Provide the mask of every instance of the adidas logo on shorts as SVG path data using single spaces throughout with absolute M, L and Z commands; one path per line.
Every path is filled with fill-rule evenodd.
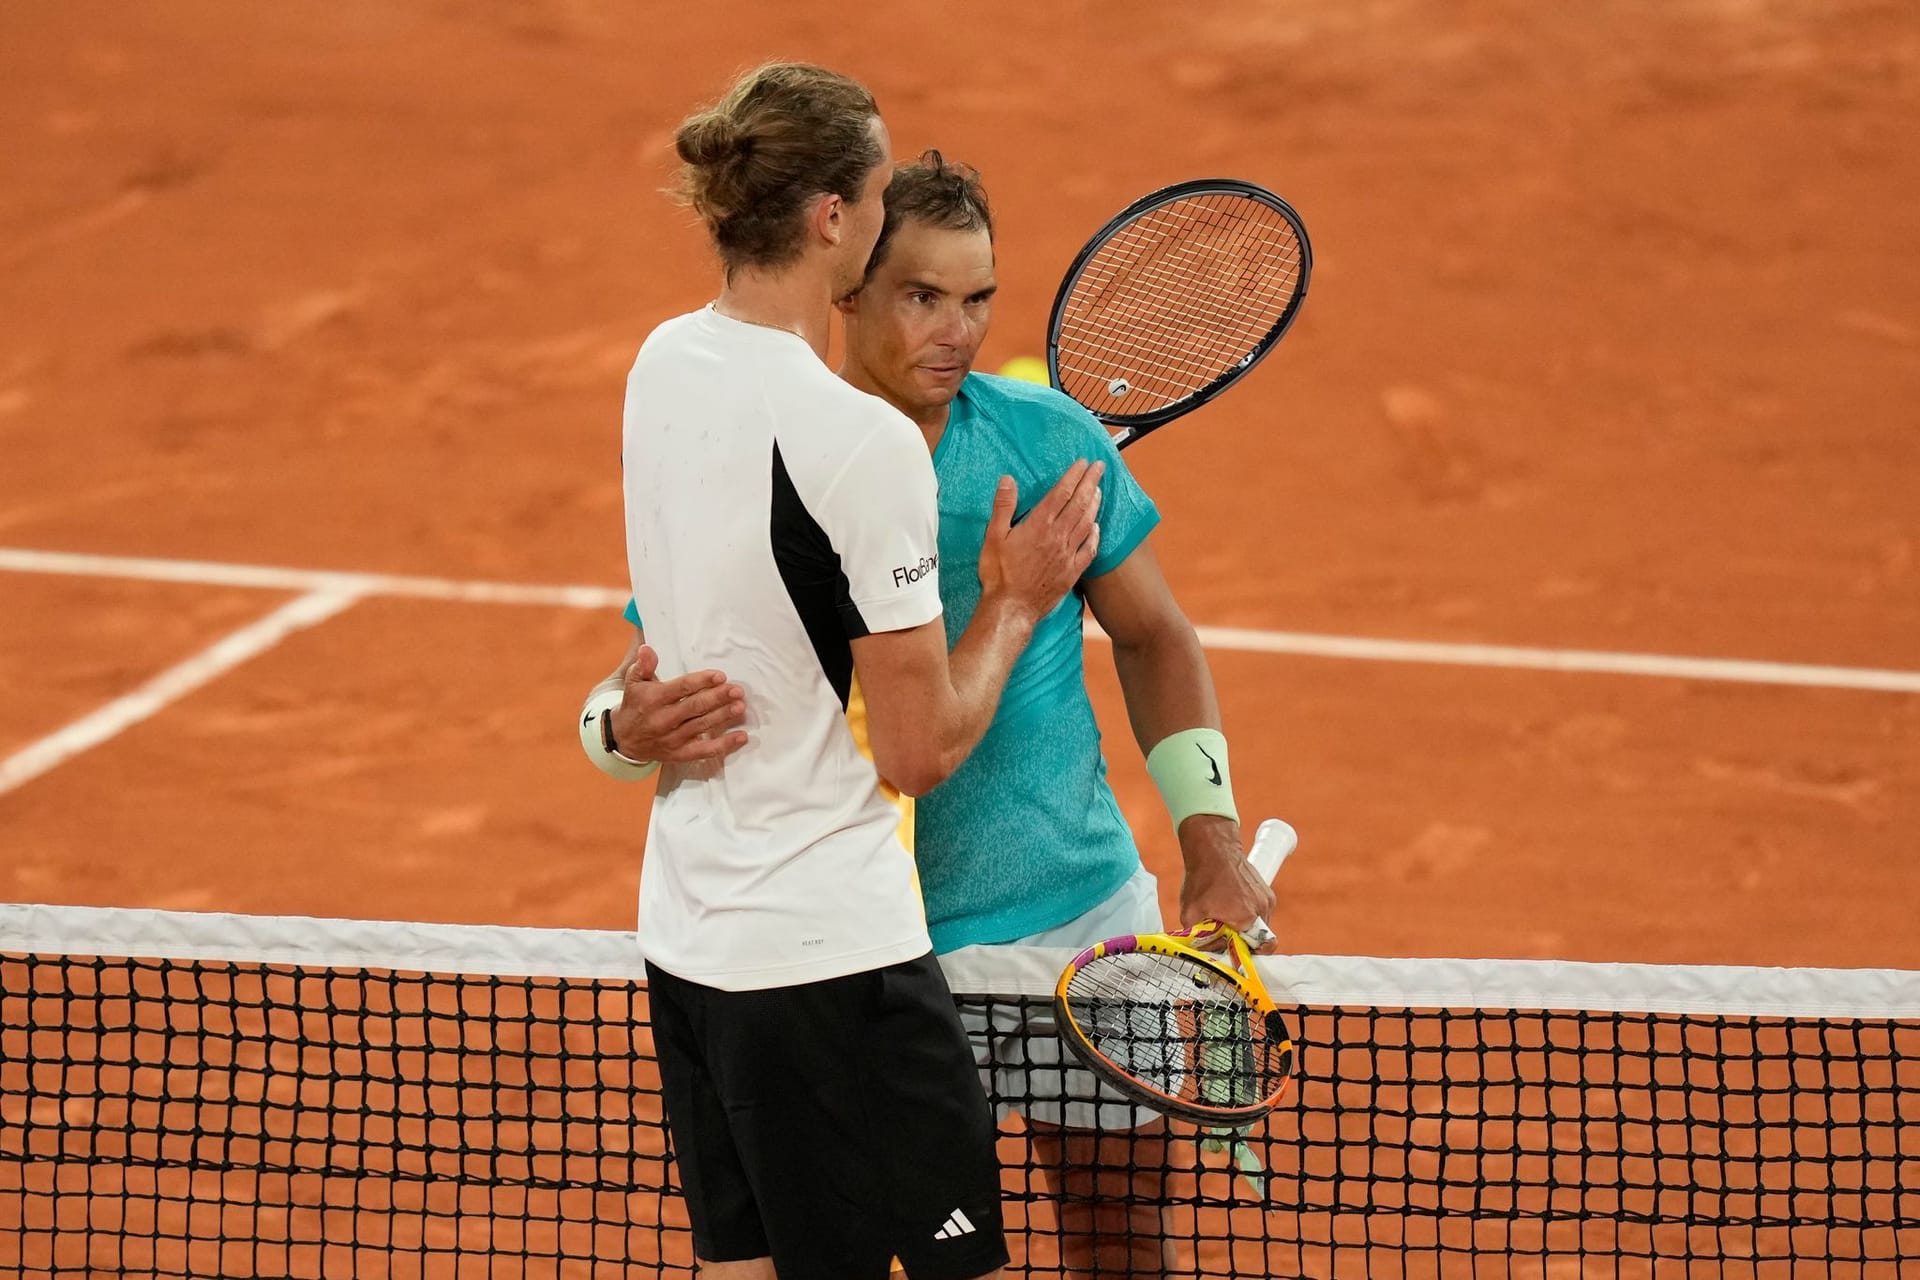
M 960 1209 L 956 1208 L 946 1221 L 941 1229 L 933 1236 L 937 1240 L 953 1239 L 971 1233 L 977 1230 Z

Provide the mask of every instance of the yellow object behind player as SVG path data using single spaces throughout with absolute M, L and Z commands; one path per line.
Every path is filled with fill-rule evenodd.
M 1051 384 L 1047 362 L 1043 359 L 1031 356 L 1018 356 L 1004 363 L 997 372 L 1001 376 L 1030 382 L 1045 386 Z

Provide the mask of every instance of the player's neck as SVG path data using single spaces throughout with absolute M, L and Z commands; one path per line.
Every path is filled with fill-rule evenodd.
M 940 406 L 937 411 L 937 420 L 916 419 L 930 452 L 936 451 L 946 428 L 950 412 L 950 406 Z
M 776 272 L 761 272 L 745 268 L 735 270 L 729 277 L 714 304 L 715 311 L 730 319 L 787 331 L 805 339 L 823 362 L 827 357 L 831 330 L 832 298 L 831 279 L 824 273 L 811 271 L 803 265 Z
M 936 448 L 949 420 L 951 403 L 923 406 L 904 401 L 892 394 L 860 364 L 850 358 L 842 362 L 838 375 L 855 388 L 884 400 L 910 419 L 920 428 L 930 452 Z

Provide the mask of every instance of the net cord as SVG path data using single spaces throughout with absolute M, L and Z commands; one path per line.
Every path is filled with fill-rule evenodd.
M 1522 1009 L 1811 1018 L 1920 1019 L 1920 972 L 1907 970 L 1684 966 L 1558 961 L 1296 955 L 1258 958 L 1260 976 L 1279 1005 L 1299 1004 L 1450 1009 Z M 29 904 L 0 904 L 0 953 L 104 956 L 413 972 L 643 981 L 641 946 L 634 932 L 354 920 Z M 1075 949 L 988 946 L 967 948 L 940 957 L 953 991 L 1050 998 Z

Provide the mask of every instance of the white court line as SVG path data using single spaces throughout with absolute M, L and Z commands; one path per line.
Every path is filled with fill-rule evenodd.
M 362 597 L 349 590 L 317 590 L 292 600 L 257 621 L 229 635 L 207 649 L 157 675 L 137 689 L 106 704 L 87 715 L 0 761 L 0 795 L 4 795 L 74 756 L 104 742 L 231 669 L 269 649 L 294 632 L 335 617 Z
M 1920 672 L 1745 660 L 1457 643 L 1422 642 L 1201 626 L 1195 628 L 1205 648 L 1348 659 L 1610 674 L 1896 692 L 1920 692 Z
M 344 591 L 356 594 L 491 603 L 587 608 L 621 608 L 628 599 L 628 592 L 599 587 L 530 585 L 411 576 L 296 569 L 215 562 L 172 560 L 0 548 L 0 570 L 71 576 L 92 576 L 293 591 Z
M 1287 654 L 1347 660 L 1384 661 L 1705 680 L 1908 693 L 1920 692 L 1920 672 L 1700 657 L 1400 640 L 1204 626 L 1196 628 L 1203 645 L 1212 650 Z M 626 591 L 593 586 L 547 586 L 83 554 L 0 547 L 0 570 L 66 575 L 98 576 L 299 591 L 347 591 L 355 594 L 594 609 L 618 609 L 628 598 Z M 1106 638 L 1089 622 L 1088 636 Z

